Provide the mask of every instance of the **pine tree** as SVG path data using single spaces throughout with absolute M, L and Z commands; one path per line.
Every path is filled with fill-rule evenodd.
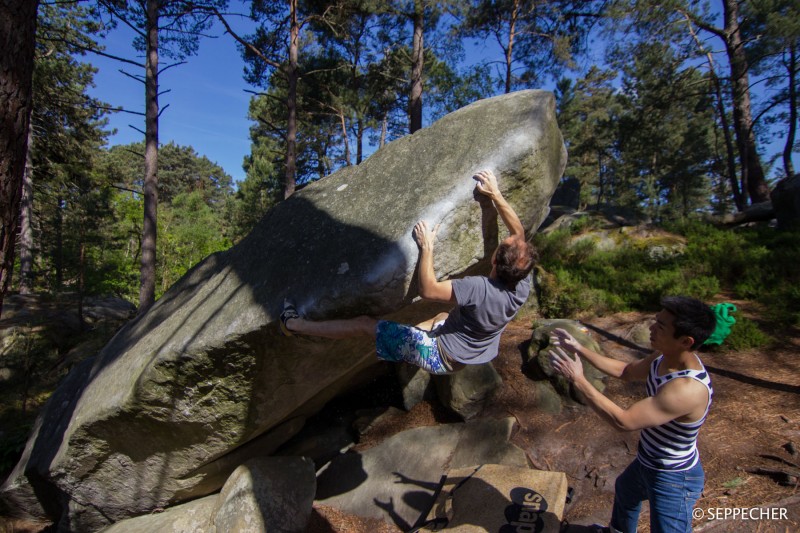
M 2 313 L 2 302 L 8 288 L 14 261 L 15 242 L 18 228 L 22 178 L 25 170 L 31 103 L 36 17 L 39 0 L 10 0 L 0 4 L 0 113 L 4 117 L 1 136 L 5 141 L 0 146 L 0 216 L 2 220 L 0 227 L 0 313 Z
M 157 169 L 158 165 L 159 75 L 164 68 L 159 67 L 159 55 L 181 60 L 196 51 L 200 34 L 210 26 L 209 10 L 218 10 L 227 5 L 227 0 L 205 0 L 196 2 L 185 0 L 148 0 L 130 3 L 113 0 L 98 0 L 99 5 L 105 13 L 111 17 L 106 23 L 112 27 L 117 18 L 138 33 L 133 46 L 145 53 L 144 76 L 140 76 L 145 86 L 145 154 L 144 209 L 141 266 L 141 286 L 138 311 L 143 314 L 155 301 L 157 231 L 158 182 Z M 139 66 L 135 61 L 126 60 L 126 62 Z

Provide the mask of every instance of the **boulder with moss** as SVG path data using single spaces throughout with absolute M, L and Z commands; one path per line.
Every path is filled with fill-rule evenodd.
M 529 365 L 534 365 L 533 374 L 541 377 L 540 386 L 547 388 L 551 388 L 563 398 L 570 398 L 584 404 L 585 400 L 581 394 L 571 387 L 568 381 L 554 370 L 550 361 L 549 351 L 553 348 L 550 342 L 550 333 L 557 328 L 561 328 L 569 332 L 582 345 L 598 353 L 603 354 L 599 345 L 588 332 L 587 328 L 576 321 L 564 319 L 551 320 L 543 319 L 535 323 L 531 341 L 528 349 Z M 605 375 L 581 358 L 585 377 L 600 393 L 606 390 Z M 552 407 L 553 398 L 552 394 L 544 394 L 549 411 L 558 411 L 557 407 Z
M 3 511 L 48 518 L 68 530 L 93 531 L 121 519 L 209 494 L 251 454 L 265 454 L 258 442 L 288 440 L 307 417 L 379 366 L 371 339 L 331 340 L 281 336 L 277 322 L 284 298 L 293 298 L 300 312 L 315 320 L 371 314 L 410 323 L 429 317 L 436 309 L 418 302 L 415 274 L 417 251 L 411 232 L 418 219 L 439 226 L 434 264 L 440 279 L 489 271 L 491 255 L 504 232 L 494 207 L 474 190 L 473 174 L 484 168 L 496 172 L 502 192 L 520 216 L 527 231 L 534 232 L 547 213 L 549 200 L 566 164 L 566 152 L 556 120 L 554 95 L 543 91 L 524 91 L 477 102 L 446 116 L 429 127 L 386 145 L 357 167 L 347 167 L 297 193 L 271 210 L 248 236 L 230 250 L 209 256 L 172 286 L 155 305 L 127 325 L 94 358 L 75 368 L 52 396 L 29 440 L 22 459 L 0 490 Z

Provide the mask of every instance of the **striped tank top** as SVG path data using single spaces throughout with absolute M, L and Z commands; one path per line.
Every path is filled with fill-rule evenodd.
M 688 470 L 696 465 L 699 460 L 699 456 L 696 445 L 699 429 L 705 421 L 710 408 L 713 391 L 709 375 L 705 368 L 701 370 L 688 369 L 670 373 L 663 376 L 658 376 L 658 369 L 664 355 L 657 358 L 652 362 L 646 383 L 646 389 L 649 397 L 655 396 L 661 386 L 670 381 L 677 378 L 692 378 L 702 383 L 707 387 L 709 394 L 709 399 L 703 416 L 697 421 L 689 423 L 684 423 L 674 420 L 662 425 L 643 429 L 640 435 L 637 458 L 643 465 L 657 470 L 676 471 Z

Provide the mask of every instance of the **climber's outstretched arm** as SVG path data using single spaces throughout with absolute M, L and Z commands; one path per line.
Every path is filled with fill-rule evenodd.
M 473 178 L 477 181 L 477 188 L 479 192 L 491 199 L 501 218 L 508 229 L 511 237 L 525 238 L 524 228 L 518 216 L 499 190 L 496 176 L 489 170 L 479 171 Z
M 441 302 L 456 302 L 455 298 L 450 280 L 441 281 L 437 281 L 433 265 L 433 250 L 436 233 L 438 226 L 432 230 L 428 228 L 424 221 L 420 221 L 415 226 L 413 234 L 416 242 L 419 248 L 419 256 L 418 277 L 419 293 L 422 298 L 429 300 Z

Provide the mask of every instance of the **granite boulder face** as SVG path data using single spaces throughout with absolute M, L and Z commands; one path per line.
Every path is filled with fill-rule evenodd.
M 277 320 L 285 296 L 294 299 L 301 313 L 317 319 L 371 314 L 408 321 L 425 319 L 432 308 L 416 300 L 415 272 L 417 253 L 411 230 L 420 218 L 439 227 L 434 265 L 440 278 L 488 271 L 489 259 L 503 231 L 492 206 L 475 198 L 473 173 L 488 168 L 498 175 L 501 190 L 519 214 L 527 230 L 533 233 L 546 215 L 548 202 L 564 169 L 567 154 L 555 119 L 553 94 L 541 91 L 524 91 L 477 102 L 448 115 L 427 128 L 388 144 L 357 167 L 347 167 L 297 193 L 271 210 L 249 236 L 228 251 L 209 256 L 177 282 L 149 311 L 126 326 L 91 360 L 73 370 L 52 397 L 34 429 L 19 465 L 0 489 L 3 510 L 54 520 L 61 530 L 93 531 L 120 520 L 217 491 L 230 473 L 251 456 L 268 454 L 302 427 L 303 421 L 377 363 L 369 338 L 340 341 L 280 336 Z

